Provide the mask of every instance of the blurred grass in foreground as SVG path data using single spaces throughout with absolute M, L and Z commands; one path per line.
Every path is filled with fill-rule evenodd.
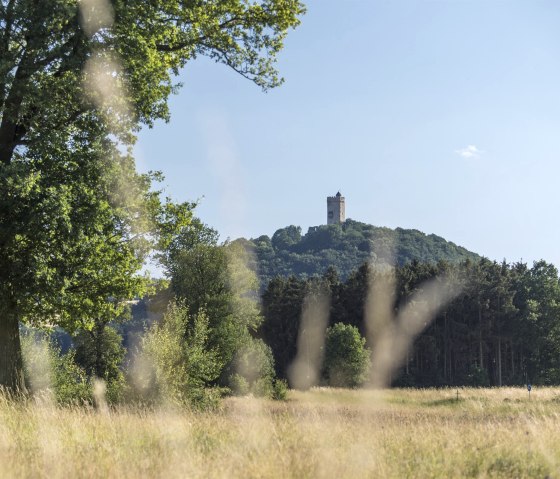
M 207 413 L 121 408 L 102 413 L 86 408 L 60 409 L 47 402 L 18 404 L 0 397 L 0 477 L 209 477 L 218 478 L 241 477 L 400 477 L 560 477 L 560 388 L 533 389 L 530 400 L 525 388 L 459 389 L 459 400 L 455 389 L 366 391 L 318 388 L 307 392 L 290 392 L 288 402 L 278 402 L 249 398 L 226 399 L 221 410 Z

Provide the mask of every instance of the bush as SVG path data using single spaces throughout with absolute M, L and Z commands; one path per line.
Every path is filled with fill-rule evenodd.
M 235 372 L 229 376 L 229 386 L 232 390 L 234 394 L 241 395 L 251 393 L 258 397 L 274 397 L 274 361 L 271 349 L 260 339 L 249 338 L 247 344 L 238 351 L 230 368 Z
M 275 379 L 273 383 L 272 399 L 279 400 L 285 400 L 287 396 L 288 390 L 288 384 L 286 380 L 280 379 Z
M 241 375 L 237 373 L 233 373 L 229 378 L 229 387 L 234 395 L 239 396 L 243 396 L 249 394 L 250 388 L 248 381 Z
M 222 366 L 216 351 L 208 346 L 208 319 L 202 312 L 191 318 L 185 305 L 179 303 L 175 303 L 170 305 L 161 322 L 153 325 L 143 339 L 143 350 L 148 359 L 152 363 L 157 391 L 156 395 L 177 405 L 199 408 L 215 407 L 221 392 L 216 388 L 211 388 L 212 383 L 219 377 Z
M 84 369 L 90 378 L 98 378 L 104 380 L 107 386 L 106 393 L 107 402 L 111 404 L 122 402 L 127 386 L 121 367 L 126 351 L 122 344 L 122 336 L 114 329 L 107 325 L 101 325 L 90 331 L 81 330 L 74 338 L 75 352 L 75 362 Z
M 26 385 L 33 394 L 44 394 L 52 393 L 56 402 L 61 405 L 92 403 L 92 389 L 86 373 L 81 367 L 76 364 L 73 350 L 62 355 L 60 349 L 53 344 L 45 333 L 34 331 L 28 329 L 21 337 Z
M 76 362 L 83 367 L 89 376 L 94 376 L 109 383 L 113 380 L 117 380 L 123 376 L 120 367 L 126 352 L 122 344 L 122 337 L 116 330 L 107 325 L 102 325 L 90 331 L 81 330 L 74 338 L 74 344 L 76 352 Z
M 370 363 L 370 354 L 365 345 L 365 340 L 360 334 L 357 328 L 353 326 L 341 323 L 338 323 L 327 329 L 326 336 L 326 348 L 324 362 L 324 376 L 328 385 L 335 387 L 356 387 L 361 385 L 366 379 Z

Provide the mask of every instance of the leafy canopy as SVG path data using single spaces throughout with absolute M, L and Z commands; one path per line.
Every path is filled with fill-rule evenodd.
M 202 54 L 230 67 L 266 90 L 282 83 L 273 65 L 289 28 L 297 26 L 304 7 L 296 0 L 0 0 L 0 221 L 0 384 L 15 389 L 24 389 L 18 322 L 27 319 L 57 323 L 69 329 L 88 328 L 124 313 L 127 298 L 142 294 L 146 283 L 136 274 L 151 247 L 165 247 L 176 230 L 190 221 L 191 204 L 172 205 L 150 190 L 150 182 L 159 175 L 137 175 L 131 153 L 135 133 L 144 125 L 151 126 L 158 119 L 169 120 L 168 98 L 177 88 L 172 79 L 187 62 Z
M 308 232 L 302 236 L 300 227 L 290 226 L 277 230 L 271 238 L 264 235 L 250 241 L 238 240 L 250 250 L 254 250 L 258 261 L 258 267 L 262 290 L 276 276 L 287 277 L 291 275 L 303 278 L 324 274 L 331 266 L 345 279 L 366 261 L 403 265 L 414 260 L 434 264 L 441 260 L 456 263 L 468 258 L 476 261 L 480 256 L 435 235 L 428 235 L 416 230 L 398 228 L 392 229 L 370 225 L 348 219 L 342 225 L 323 225 L 309 228 Z
M 119 299 L 141 294 L 145 283 L 135 275 L 151 246 L 164 246 L 177 227 L 189 223 L 191 205 L 162 204 L 159 194 L 150 191 L 150 183 L 159 175 L 137 175 L 130 151 L 136 130 L 159 119 L 169 120 L 168 96 L 176 90 L 172 77 L 189 61 L 202 54 L 227 65 L 265 89 L 282 83 L 273 65 L 289 28 L 297 26 L 304 7 L 296 0 L 240 1 L 114 0 L 0 0 L 0 185 L 3 195 L 0 199 L 0 266 L 3 284 L 0 299 L 3 306 L 18 310 L 18 317 L 43 317 L 68 327 L 90 325 L 93 317 L 122 315 L 123 307 Z

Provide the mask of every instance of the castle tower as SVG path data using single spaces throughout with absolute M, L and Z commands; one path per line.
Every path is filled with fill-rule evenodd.
M 327 224 L 342 224 L 345 220 L 345 198 L 338 191 L 335 197 L 327 197 Z

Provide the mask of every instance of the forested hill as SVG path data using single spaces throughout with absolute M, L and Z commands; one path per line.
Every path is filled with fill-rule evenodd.
M 402 265 L 414 260 L 426 263 L 434 263 L 444 260 L 455 263 L 468 258 L 479 259 L 478 255 L 440 237 L 432 234 L 427 235 L 417 230 L 379 227 L 348 219 L 342 225 L 324 225 L 309 228 L 308 233 L 302 236 L 301 227 L 291 226 L 277 230 L 271 238 L 265 235 L 249 240 L 240 239 L 247 247 L 255 251 L 261 284 L 265 286 L 272 277 L 295 275 L 301 277 L 307 277 L 324 273 L 330 265 L 335 267 L 343 280 L 366 261 L 371 260 Z

